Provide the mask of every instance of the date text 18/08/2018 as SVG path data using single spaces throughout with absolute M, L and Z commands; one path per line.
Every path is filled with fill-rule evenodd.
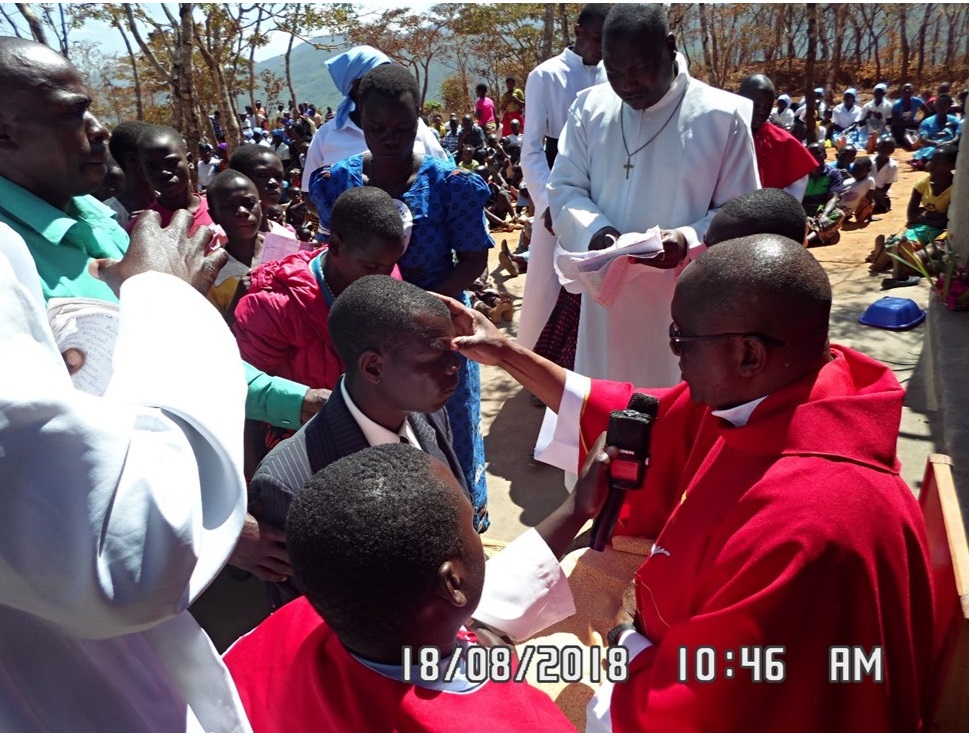
M 531 665 L 535 666 L 535 678 L 538 683 L 624 681 L 628 674 L 629 651 L 626 647 L 573 646 L 530 645 L 523 648 L 517 666 L 513 665 L 513 651 L 510 647 L 498 646 L 489 648 L 474 645 L 466 647 L 458 646 L 450 657 L 442 659 L 439 648 L 433 646 L 415 647 L 407 646 L 402 648 L 403 683 L 451 682 L 463 678 L 472 683 L 489 682 L 524 682 Z
M 691 682 L 713 682 L 719 678 L 732 679 L 739 676 L 738 669 L 746 673 L 751 682 L 780 683 L 786 680 L 786 663 L 783 657 L 787 649 L 782 646 L 740 646 L 737 651 L 725 650 L 721 653 L 711 646 L 699 646 L 692 650 L 688 647 L 678 647 L 678 681 L 682 683 Z M 828 678 L 830 683 L 858 683 L 867 680 L 878 683 L 884 682 L 882 646 L 874 646 L 870 652 L 859 646 L 831 646 L 828 655 Z

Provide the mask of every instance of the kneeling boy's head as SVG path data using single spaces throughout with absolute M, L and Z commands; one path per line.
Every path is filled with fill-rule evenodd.
M 282 186 L 285 174 L 283 165 L 279 157 L 270 149 L 264 146 L 254 145 L 244 145 L 237 148 L 233 153 L 229 162 L 229 167 L 242 173 L 254 182 L 259 193 L 264 215 L 269 207 L 278 204 L 282 191 Z
M 333 278 L 336 292 L 340 292 L 361 277 L 378 274 L 389 275 L 405 250 L 405 237 L 402 219 L 391 197 L 384 190 L 371 186 L 349 188 L 339 196 L 333 205 L 330 221 L 330 236 L 327 253 L 328 267 L 327 278 Z
M 767 188 L 753 191 L 731 200 L 720 209 L 711 222 L 703 241 L 709 246 L 715 245 L 725 241 L 757 234 L 773 234 L 799 242 L 804 242 L 807 226 L 807 219 L 803 206 L 794 197 L 779 189 Z
M 229 169 L 221 172 L 213 178 L 206 191 L 210 215 L 214 223 L 222 227 L 230 241 L 244 241 L 254 239 L 258 234 L 262 218 L 259 195 L 255 184 L 241 172 Z
M 457 629 L 468 619 L 480 600 L 484 577 L 484 552 L 471 520 L 472 505 L 448 468 L 416 447 L 394 444 L 369 448 L 336 461 L 317 473 L 294 499 L 287 518 L 287 545 L 295 574 L 309 601 L 350 650 L 372 660 L 399 664 L 402 645 L 438 644 L 444 654 L 450 653 Z
M 333 343 L 345 365 L 348 384 L 354 390 L 366 391 L 388 408 L 401 412 L 432 412 L 440 410 L 457 389 L 460 358 L 450 347 L 455 333 L 448 309 L 444 303 L 423 289 L 384 275 L 374 275 L 361 278 L 349 286 L 335 301 L 328 322 Z

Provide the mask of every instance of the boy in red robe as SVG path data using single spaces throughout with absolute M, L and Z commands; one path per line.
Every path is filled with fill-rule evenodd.
M 487 635 L 464 631 L 463 625 L 481 598 L 486 560 L 479 535 L 473 529 L 471 504 L 449 469 L 420 450 L 407 445 L 387 444 L 352 453 L 319 471 L 293 501 L 286 527 L 292 565 L 307 595 L 285 606 L 230 649 L 225 658 L 255 733 L 328 731 L 333 733 L 466 731 L 470 732 L 573 731 L 572 726 L 547 695 L 523 682 L 473 682 L 464 661 Z M 416 662 L 421 648 L 438 650 L 441 664 L 423 667 Z M 405 665 L 404 648 L 412 650 L 414 664 Z
M 768 122 L 776 96 L 773 84 L 769 78 L 760 74 L 745 77 L 738 93 L 754 102 L 751 125 L 762 188 L 781 188 L 798 200 L 803 197 L 807 184 L 807 175 L 818 166 L 813 157 L 796 137 L 782 128 Z
M 656 545 L 635 576 L 635 608 L 619 610 L 611 637 L 631 650 L 628 680 L 598 692 L 590 712 L 607 731 L 727 730 L 800 731 L 918 730 L 925 715 L 933 659 L 933 605 L 925 527 L 917 504 L 900 477 L 895 448 L 904 392 L 889 369 L 857 352 L 827 343 L 831 290 L 824 270 L 800 244 L 772 235 L 758 235 L 716 244 L 682 272 L 672 302 L 671 348 L 679 357 L 684 382 L 672 388 L 649 390 L 661 403 L 652 435 L 650 467 L 642 489 L 629 492 L 616 532 L 656 538 Z M 481 317 L 450 302 L 458 336 L 454 345 L 472 359 L 501 366 L 558 414 L 557 439 L 586 447 L 605 429 L 610 410 L 625 408 L 636 387 L 574 375 L 509 341 Z M 859 647 L 865 655 L 878 655 L 877 672 L 848 683 L 830 680 L 833 648 Z

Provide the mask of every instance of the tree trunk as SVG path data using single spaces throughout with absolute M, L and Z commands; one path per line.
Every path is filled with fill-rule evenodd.
M 34 40 L 49 46 L 42 23 L 31 7 L 29 3 L 15 3 L 15 5 L 21 13 L 28 25 Z
M 805 116 L 806 132 L 806 140 L 815 140 L 816 131 L 815 112 L 815 96 L 813 92 L 813 79 L 817 47 L 817 5 L 810 2 L 807 6 L 808 28 L 808 44 L 805 69 L 804 97 L 807 107 Z
M 562 46 L 566 47 L 571 44 L 571 37 L 568 13 L 565 3 L 559 3 L 559 19 L 563 42 Z
M 250 105 L 255 113 L 255 68 L 254 70 L 255 63 L 254 56 L 256 48 L 255 42 L 250 44 L 248 78 L 248 93 Z M 261 3 L 256 4 L 258 14 L 254 30 L 253 36 L 258 36 L 265 11 Z
M 132 71 L 136 106 L 136 119 L 140 121 L 144 120 L 144 111 L 140 78 L 137 62 L 129 39 L 118 19 L 116 17 L 113 24 L 121 34 L 126 47 Z
M 899 35 L 901 50 L 901 65 L 899 77 L 902 83 L 906 83 L 908 80 L 910 60 L 910 46 L 907 32 L 908 10 L 906 4 L 899 4 Z
M 542 61 L 551 58 L 553 50 L 555 14 L 555 7 L 554 3 L 544 3 L 544 10 L 542 52 L 543 57 Z
M 297 99 L 292 79 L 291 70 L 291 56 L 295 37 L 295 33 L 291 33 L 284 59 L 284 64 L 286 81 L 293 107 L 295 117 L 297 105 Z
M 939 47 L 940 31 L 941 24 L 938 18 L 935 19 L 933 30 L 933 35 L 931 45 L 931 66 L 935 67 L 938 62 L 937 52 Z
M 188 151 L 197 156 L 200 137 L 200 123 L 197 113 L 194 90 L 193 58 L 195 25 L 193 15 L 194 3 L 184 3 L 179 5 L 180 25 L 178 52 L 179 86 L 178 90 L 181 116 L 179 130 L 185 138 Z M 194 186 L 197 179 L 197 169 L 193 166 L 190 170 Z
M 720 86 L 716 75 L 715 60 L 712 55 L 710 48 L 710 36 L 707 18 L 707 5 L 701 2 L 698 6 L 701 30 L 701 39 L 704 62 L 707 69 L 707 73 L 708 81 L 714 86 Z
M 925 62 L 925 43 L 928 23 L 933 9 L 933 4 L 929 3 L 925 3 L 923 7 L 923 13 L 917 36 L 917 64 L 914 78 L 921 80 L 923 73 Z
M 845 22 L 844 6 L 840 4 L 830 4 L 828 12 L 833 13 L 834 21 L 830 26 L 833 45 L 831 62 L 826 80 L 826 86 L 828 90 L 833 90 L 838 86 L 841 75 L 841 69 L 843 57 L 843 38 L 842 29 Z
M 957 34 L 965 34 L 966 30 L 966 25 L 962 18 L 963 12 L 963 7 L 946 5 L 943 8 L 946 19 L 948 28 L 945 50 L 945 56 L 944 65 L 947 70 L 952 70 L 955 62 L 956 42 Z M 949 11 L 950 7 L 954 8 L 953 17 L 949 18 Z
M 863 34 L 861 26 L 855 17 L 852 17 L 852 22 L 854 33 L 854 42 L 855 48 L 854 57 L 855 69 L 860 69 L 862 65 L 862 50 L 861 50 Z M 857 12 L 857 8 L 854 8 L 855 12 Z

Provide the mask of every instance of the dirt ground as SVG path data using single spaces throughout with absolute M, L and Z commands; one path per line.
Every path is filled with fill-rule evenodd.
M 492 525 L 486 535 L 489 539 L 509 541 L 543 518 L 566 497 L 561 471 L 533 460 L 531 455 L 545 410 L 531 404 L 530 395 L 499 368 L 486 366 L 482 368 L 482 417 L 488 467 L 489 500 Z M 899 180 L 891 189 L 893 208 L 866 225 L 847 224 L 837 245 L 810 250 L 830 274 L 834 295 L 831 325 L 831 340 L 854 347 L 892 366 L 903 385 L 918 386 L 918 371 L 922 340 L 922 325 L 908 332 L 891 332 L 862 326 L 856 321 L 867 305 L 886 294 L 914 299 L 924 310 L 930 293 L 926 284 L 884 292 L 880 287 L 882 277 L 868 277 L 866 259 L 877 234 L 889 235 L 904 227 L 907 207 L 913 185 L 924 173 L 912 170 L 907 162 L 912 154 L 899 149 L 894 156 L 901 166 Z M 899 440 L 899 454 L 903 464 L 903 476 L 913 488 L 917 488 L 926 456 L 934 449 L 931 415 L 922 409 L 917 388 L 910 391 Z M 515 318 L 502 328 L 511 335 L 515 335 L 526 274 L 511 279 L 499 265 L 496 246 L 490 257 L 491 272 L 498 289 L 510 293 L 515 300 Z M 518 233 L 495 233 L 496 245 L 505 238 L 513 251 L 517 245 Z M 829 162 L 834 160 L 834 150 L 829 150 Z

